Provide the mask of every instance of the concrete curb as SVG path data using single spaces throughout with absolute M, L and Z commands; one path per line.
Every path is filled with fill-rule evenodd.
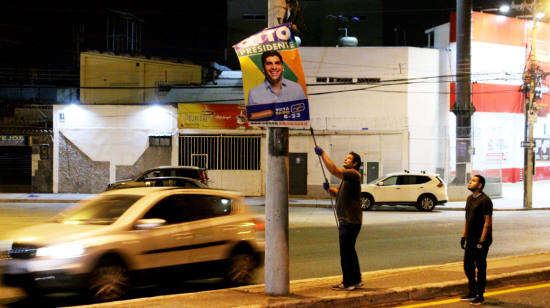
M 306 297 L 296 293 L 301 284 L 309 285 L 326 285 L 333 280 L 338 281 L 342 276 L 317 278 L 295 281 L 291 281 L 291 292 L 290 296 L 274 297 L 267 296 L 263 293 L 264 285 L 245 286 L 230 289 L 207 291 L 196 293 L 178 294 L 161 296 L 154 298 L 135 299 L 110 303 L 87 305 L 81 306 L 87 308 L 93 308 L 117 307 L 122 308 L 131 307 L 170 306 L 174 305 L 178 307 L 183 303 L 191 304 L 197 298 L 197 294 L 214 296 L 221 293 L 233 293 L 220 296 L 237 297 L 241 296 L 250 297 L 247 304 L 234 303 L 223 307 L 240 308 L 317 308 L 321 307 L 334 308 L 341 307 L 345 308 L 362 307 L 373 305 L 396 304 L 413 300 L 428 300 L 440 297 L 451 297 L 463 294 L 467 289 L 467 279 L 434 283 L 428 283 L 416 286 L 399 287 L 363 292 L 361 290 L 349 292 L 334 292 L 334 296 L 322 297 Z M 522 270 L 510 273 L 487 275 L 487 288 L 490 289 L 519 284 L 530 283 L 550 280 L 550 266 L 538 269 Z M 426 269 L 453 267 L 459 263 L 451 263 L 443 265 L 435 265 L 379 271 L 364 273 L 372 277 L 376 277 Z M 267 301 L 267 303 L 250 303 L 252 298 L 257 302 Z M 195 307 L 195 304 L 188 307 Z
M 379 291 L 368 292 L 359 294 L 352 292 L 346 292 L 349 294 L 342 294 L 327 298 L 322 298 L 302 300 L 292 300 L 288 302 L 272 304 L 259 304 L 239 306 L 233 306 L 237 308 L 310 308 L 329 307 L 333 308 L 340 307 L 362 307 L 372 305 L 377 305 L 397 303 L 413 300 L 427 300 L 439 297 L 444 297 L 455 296 L 463 294 L 467 288 L 467 279 L 460 280 L 441 283 L 432 283 L 416 286 L 395 288 Z M 527 270 L 504 274 L 490 275 L 487 278 L 487 288 L 497 288 L 512 285 L 537 282 L 550 280 L 550 267 L 533 270 Z

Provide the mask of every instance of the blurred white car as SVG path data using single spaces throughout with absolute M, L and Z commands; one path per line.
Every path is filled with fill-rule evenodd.
M 436 205 L 443 205 L 448 201 L 447 190 L 447 186 L 438 174 L 431 174 L 420 172 L 416 173 L 404 171 L 406 172 L 393 173 L 385 175 L 376 180 L 362 186 L 361 198 L 362 200 L 362 210 L 370 210 L 375 205 L 409 205 L 414 206 L 421 211 L 432 211 Z
M 117 190 L 102 193 L 68 208 L 46 223 L 17 230 L 8 235 L 2 246 L 8 249 L 2 261 L 2 272 L 4 285 L 22 287 L 31 294 L 40 294 L 70 290 L 89 292 L 98 302 L 122 298 L 130 287 L 158 282 L 179 281 L 202 278 L 224 277 L 235 286 L 252 282 L 254 270 L 263 264 L 265 242 L 264 238 L 265 224 L 245 203 L 244 197 L 241 193 L 210 189 L 178 189 L 162 188 L 140 188 Z

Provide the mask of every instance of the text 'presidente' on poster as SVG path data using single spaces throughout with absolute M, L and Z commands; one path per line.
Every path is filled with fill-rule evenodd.
M 309 128 L 310 122 L 309 107 L 304 73 L 298 47 L 288 23 L 265 29 L 246 39 L 234 46 L 240 62 L 243 78 L 244 97 L 246 105 L 247 118 L 251 126 L 266 126 L 300 128 Z

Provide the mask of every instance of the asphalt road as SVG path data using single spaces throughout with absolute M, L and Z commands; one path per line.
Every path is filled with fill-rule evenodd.
M 435 211 L 427 213 L 420 212 L 412 207 L 382 207 L 375 211 L 364 212 L 364 224 L 356 245 L 362 271 L 368 271 L 415 266 L 439 264 L 461 261 L 463 253 L 459 245 L 460 238 L 464 224 L 464 211 Z M 337 231 L 332 209 L 300 208 L 290 208 L 290 276 L 292 280 L 340 275 Z M 494 211 L 494 242 L 490 249 L 489 258 L 493 258 L 544 252 L 550 252 L 549 223 L 550 211 Z M 47 220 L 69 204 L 46 204 L 0 203 L 0 236 L 5 235 L 7 231 Z M 83 298 L 74 296 L 52 297 L 35 302 L 37 299 L 27 298 L 20 289 L 0 287 L 0 307 L 27 307 L 38 304 L 42 307 L 72 306 L 86 303 Z M 134 290 L 129 297 L 144 297 L 178 293 L 217 289 L 226 287 L 218 280 L 204 280 L 168 286 L 157 286 Z M 258 272 L 257 283 L 263 283 L 263 270 Z M 254 207 L 261 216 L 264 207 Z

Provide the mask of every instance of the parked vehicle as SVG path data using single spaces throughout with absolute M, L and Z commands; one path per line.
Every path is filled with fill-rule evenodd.
M 225 277 L 233 286 L 252 283 L 254 271 L 263 264 L 265 242 L 264 238 L 265 224 L 246 204 L 242 193 L 210 189 L 136 188 L 105 192 L 83 201 L 63 211 L 48 222 L 14 231 L 0 245 L 9 249 L 2 261 L 2 277 L 5 285 L 24 288 L 31 294 L 39 294 L 68 291 L 86 291 L 98 301 L 114 300 L 123 297 L 129 288 L 141 285 L 216 277 Z
M 196 180 L 190 178 L 180 177 L 156 177 L 152 178 L 148 178 L 143 181 L 145 187 L 168 187 L 189 188 L 200 188 L 209 189 L 210 187 Z M 108 190 L 113 190 L 126 188 L 120 185 L 111 188 Z
M 142 173 L 134 179 L 119 180 L 108 184 L 106 191 L 117 189 L 137 187 L 143 187 L 150 186 L 150 178 L 169 177 L 182 177 L 194 179 L 206 185 L 208 179 L 205 170 L 202 168 L 191 166 L 163 166 L 159 167 L 153 168 Z
M 432 211 L 436 205 L 443 205 L 448 201 L 447 192 L 447 186 L 438 174 L 430 174 L 423 172 L 414 173 L 406 171 L 403 172 L 387 174 L 368 184 L 363 184 L 361 196 L 363 210 L 369 210 L 375 205 L 407 205 L 414 206 L 421 211 Z

